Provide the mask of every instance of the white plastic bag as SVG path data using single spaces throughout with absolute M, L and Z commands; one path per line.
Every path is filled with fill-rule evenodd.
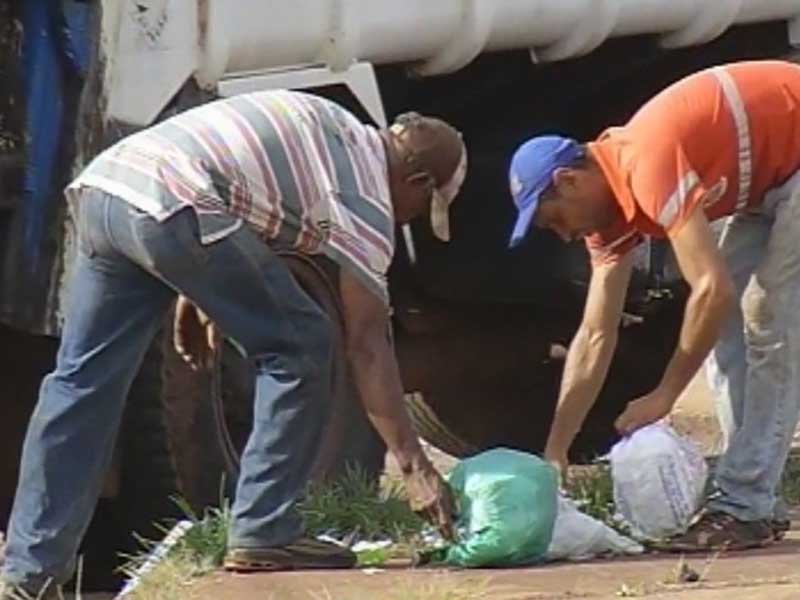
M 631 529 L 633 535 L 642 539 L 660 539 L 685 532 L 703 497 L 708 471 L 705 460 L 695 445 L 691 441 L 680 436 L 667 424 L 660 422 L 643 428 L 619 442 L 612 448 L 610 456 L 616 508 Z
M 620 534 L 600 521 L 580 511 L 572 500 L 560 495 L 558 503 L 558 512 L 554 528 L 552 540 L 545 558 L 547 561 L 566 560 L 574 561 L 587 560 L 599 555 L 630 555 L 643 553 L 644 549 L 640 544 Z

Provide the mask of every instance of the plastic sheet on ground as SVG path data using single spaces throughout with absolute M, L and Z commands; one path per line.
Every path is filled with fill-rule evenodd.
M 545 558 L 548 561 L 577 561 L 586 560 L 600 556 L 627 555 L 641 554 L 645 549 L 639 543 L 619 533 L 604 523 L 580 511 L 573 500 L 562 495 L 558 500 L 558 510 L 551 542 Z

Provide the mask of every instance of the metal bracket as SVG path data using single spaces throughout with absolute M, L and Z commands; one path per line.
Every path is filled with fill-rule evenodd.
M 344 71 L 335 71 L 323 66 L 305 66 L 237 74 L 222 80 L 218 83 L 219 96 L 228 97 L 240 94 L 273 89 L 306 89 L 330 85 L 342 84 L 347 86 L 378 126 L 385 128 L 388 124 L 373 64 L 364 62 L 354 64 Z

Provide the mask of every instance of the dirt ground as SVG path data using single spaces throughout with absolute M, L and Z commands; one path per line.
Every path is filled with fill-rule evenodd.
M 254 599 L 277 600 L 535 600 L 545 599 L 554 600 L 580 598 L 608 600 L 621 597 L 638 597 L 686 600 L 795 600 L 800 597 L 800 532 L 794 531 L 788 540 L 770 549 L 726 556 L 703 556 L 688 559 L 687 564 L 704 578 L 698 584 L 675 584 L 675 575 L 680 558 L 672 555 L 662 555 L 574 564 L 561 564 L 527 569 L 454 571 L 425 569 L 412 571 L 402 565 L 377 571 L 321 572 L 287 573 L 264 575 L 236 575 L 218 574 L 204 581 L 194 591 L 198 600 L 249 600 Z
M 603 600 L 624 597 L 643 597 L 653 600 L 797 600 L 800 596 L 800 509 L 794 515 L 794 528 L 785 541 L 769 549 L 728 555 L 688 557 L 685 563 L 701 576 L 701 582 L 694 584 L 677 584 L 675 575 L 681 558 L 673 555 L 648 555 L 643 557 L 595 561 L 577 564 L 559 564 L 527 569 L 462 571 L 425 569 L 411 570 L 406 564 L 398 564 L 386 569 L 339 572 L 304 572 L 261 575 L 242 575 L 216 574 L 200 582 L 192 591 L 195 600 L 373 600 L 524 600 L 589 598 Z M 721 446 L 721 437 L 710 394 L 703 378 L 699 377 L 681 398 L 673 416 L 673 426 L 697 441 L 709 455 L 718 452 Z M 434 462 L 444 471 L 453 464 L 452 457 L 433 451 Z M 390 461 L 388 470 L 390 477 L 393 469 Z

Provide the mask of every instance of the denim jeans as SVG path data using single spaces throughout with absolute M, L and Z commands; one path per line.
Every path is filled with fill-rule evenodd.
M 79 249 L 70 284 L 65 323 L 55 370 L 44 379 L 24 443 L 20 479 L 9 526 L 4 573 L 6 581 L 34 590 L 48 580 L 63 584 L 74 571 L 78 546 L 92 516 L 111 458 L 127 394 L 148 347 L 180 291 L 198 305 L 258 364 L 253 429 L 242 457 L 230 539 L 231 546 L 283 545 L 302 535 L 302 521 L 292 506 L 304 490 L 327 409 L 332 345 L 330 322 L 313 301 L 299 288 L 283 261 L 247 226 L 209 246 L 199 243 L 197 216 L 192 209 L 182 210 L 161 223 L 121 200 L 92 189 L 77 203 Z
M 782 186 L 769 192 L 758 214 L 741 214 L 731 217 L 725 226 L 720 243 L 741 300 L 707 363 L 708 380 L 714 393 L 727 448 L 717 468 L 709 509 L 726 512 L 741 520 L 750 521 L 784 516 L 778 488 L 797 424 L 800 405 L 800 171 Z

